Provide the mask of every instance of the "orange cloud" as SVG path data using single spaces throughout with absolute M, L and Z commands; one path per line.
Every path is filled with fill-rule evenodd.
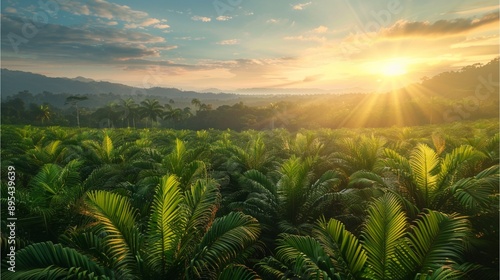
M 440 20 L 433 23 L 425 22 L 417 22 L 419 21 L 412 22 L 404 20 L 397 21 L 393 26 L 381 30 L 381 35 L 388 37 L 403 37 L 426 36 L 437 36 L 461 34 L 469 31 L 495 23 L 498 24 L 499 18 L 499 14 L 496 12 L 485 15 L 478 19 L 462 18 L 451 20 Z

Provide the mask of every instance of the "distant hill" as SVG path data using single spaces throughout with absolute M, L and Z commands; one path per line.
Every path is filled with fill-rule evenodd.
M 1 89 L 3 98 L 17 94 L 18 92 L 26 90 L 34 94 L 40 93 L 44 91 L 51 92 L 57 94 L 63 93 L 80 94 L 95 94 L 112 92 L 117 94 L 130 93 L 134 88 L 120 84 L 105 82 L 98 82 L 81 77 L 73 79 L 65 78 L 53 78 L 38 74 L 20 71 L 14 71 L 6 69 L 1 69 L 2 80 Z
M 336 94 L 319 89 L 279 88 L 250 88 L 238 89 L 233 93 L 225 93 L 221 90 L 216 88 L 207 89 L 200 92 L 190 91 L 183 91 L 176 88 L 168 88 L 158 87 L 146 89 L 137 88 L 121 84 L 95 80 L 79 76 L 75 78 L 54 78 L 34 73 L 1 69 L 1 100 L 16 96 L 21 92 L 29 92 L 32 96 L 25 94 L 22 98 L 27 104 L 31 103 L 40 104 L 46 102 L 58 107 L 64 107 L 65 98 L 71 95 L 89 95 L 89 100 L 81 104 L 93 108 L 99 107 L 114 101 L 131 97 L 139 102 L 147 98 L 155 98 L 166 104 L 174 99 L 177 106 L 190 106 L 192 98 L 196 98 L 214 106 L 227 105 L 243 102 L 250 106 L 264 106 L 272 102 L 286 101 L 299 103 L 304 99 L 310 100 L 321 98 L 326 95 L 339 100 L 344 98 Z M 434 97 L 449 100 L 458 100 L 475 96 L 478 87 L 488 90 L 490 95 L 498 97 L 499 59 L 497 58 L 486 64 L 475 64 L 464 67 L 457 71 L 444 72 L 429 78 L 424 77 L 420 83 L 414 83 L 391 93 L 400 96 L 405 96 L 409 99 Z M 339 89 L 334 91 L 345 95 L 367 92 L 365 88 L 356 87 L 347 89 Z
M 457 71 L 442 72 L 430 78 L 424 77 L 421 83 L 405 87 L 403 90 L 412 93 L 416 92 L 429 97 L 436 96 L 454 100 L 475 96 L 478 88 L 483 91 L 488 91 L 497 96 L 498 96 L 499 86 L 499 57 L 483 65 L 478 63 L 464 67 Z
M 200 93 L 192 91 L 184 91 L 174 88 L 162 88 L 158 87 L 145 90 L 143 89 L 132 87 L 117 83 L 113 83 L 102 81 L 96 81 L 82 77 L 77 77 L 73 79 L 67 78 L 54 78 L 34 73 L 5 69 L 1 69 L 2 80 L 1 89 L 2 99 L 16 94 L 22 91 L 28 91 L 33 94 L 45 92 L 50 92 L 56 94 L 68 93 L 74 95 L 95 95 L 105 93 L 112 93 L 118 95 L 126 95 L 145 94 L 153 96 L 160 96 L 172 98 L 186 98 L 190 99 L 203 97 L 205 99 L 229 99 L 234 98 L 234 94 L 222 93 L 215 94 L 213 93 Z

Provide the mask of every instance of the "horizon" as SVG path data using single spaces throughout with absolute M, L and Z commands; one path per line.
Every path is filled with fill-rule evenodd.
M 341 0 L 332 2 L 314 1 L 271 3 L 260 1 L 232 1 L 218 0 L 199 3 L 188 1 L 181 3 L 165 3 L 93 0 L 77 3 L 60 0 L 47 6 L 29 5 L 9 0 L 2 4 L 2 68 L 41 74 L 49 77 L 86 78 L 144 88 L 155 87 L 177 88 L 190 91 L 203 91 L 212 87 L 228 93 L 240 90 L 256 88 L 275 89 L 315 89 L 330 91 L 341 88 L 362 88 L 372 92 L 384 92 L 403 87 L 442 72 L 457 70 L 467 65 L 487 62 L 498 57 L 499 6 L 497 1 L 459 1 L 440 3 L 422 1 L 417 4 L 409 0 L 374 1 L 370 3 Z

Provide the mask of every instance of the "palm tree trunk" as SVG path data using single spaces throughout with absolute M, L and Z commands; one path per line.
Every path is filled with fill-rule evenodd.
M 77 122 L 77 126 L 80 127 L 79 111 L 78 107 L 75 103 L 76 108 L 76 112 Z

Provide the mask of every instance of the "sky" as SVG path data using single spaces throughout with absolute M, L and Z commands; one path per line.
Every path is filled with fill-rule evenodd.
M 499 6 L 497 0 L 450 0 L 444 1 L 416 0 L 307 0 L 292 1 L 274 0 L 190 0 L 176 1 L 88 0 L 84 1 L 62 0 L 1 0 L 1 67 L 14 70 L 28 71 L 54 77 L 83 77 L 147 88 L 154 87 L 174 87 L 186 90 L 218 89 L 224 91 L 253 88 L 272 88 L 317 89 L 330 92 L 381 92 L 406 85 L 445 71 L 457 70 L 464 66 L 476 63 L 486 63 L 499 55 Z

